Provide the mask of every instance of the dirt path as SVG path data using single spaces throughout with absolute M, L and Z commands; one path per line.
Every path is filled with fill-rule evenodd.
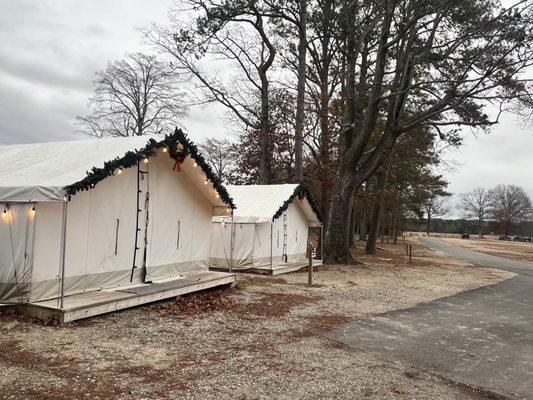
M 439 256 L 420 246 L 415 247 L 415 262 L 410 265 L 402 254 L 402 246 L 382 245 L 387 249 L 372 257 L 359 257 L 363 264 L 356 267 L 323 267 L 315 273 L 315 287 L 304 286 L 307 279 L 306 273 L 296 273 L 277 278 L 240 275 L 237 288 L 188 296 L 176 301 L 162 303 L 78 322 L 64 327 L 47 326 L 9 315 L 0 316 L 0 398 L 76 399 L 80 398 L 103 399 L 173 398 L 188 399 L 426 399 L 487 399 L 489 395 L 394 362 L 387 361 L 359 349 L 353 349 L 323 337 L 323 332 L 334 329 L 354 316 L 362 317 L 401 308 L 500 281 L 514 275 L 508 272 L 475 267 Z

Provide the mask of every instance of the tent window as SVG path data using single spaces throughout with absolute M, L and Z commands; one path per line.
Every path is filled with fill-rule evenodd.
M 179 250 L 180 238 L 181 225 L 181 221 L 179 220 L 178 219 L 177 232 L 177 242 L 176 249 Z
M 119 233 L 119 229 L 120 221 L 117 217 L 116 222 L 116 227 L 115 238 L 115 242 L 114 255 L 117 255 L 118 253 L 118 249 Z

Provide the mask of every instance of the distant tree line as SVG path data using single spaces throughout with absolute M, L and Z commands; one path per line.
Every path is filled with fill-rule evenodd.
M 464 233 L 477 234 L 479 230 L 479 225 L 477 220 L 458 219 L 447 219 L 437 218 L 432 220 L 430 232 L 435 233 L 460 234 Z M 507 235 L 511 238 L 517 235 L 526 237 L 533 236 L 533 221 L 525 221 L 514 225 L 512 227 Z M 485 221 L 482 226 L 484 235 L 491 235 L 504 236 L 505 232 L 497 221 Z M 414 219 L 406 222 L 405 227 L 405 231 L 416 232 L 424 232 L 426 228 L 426 220 Z

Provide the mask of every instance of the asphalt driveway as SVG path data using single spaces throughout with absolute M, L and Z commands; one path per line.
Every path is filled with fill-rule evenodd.
M 328 335 L 332 339 L 338 340 L 348 345 L 377 353 L 388 359 L 398 360 L 455 381 L 512 397 L 523 399 L 533 399 L 533 264 L 483 254 L 433 238 L 423 238 L 424 243 L 437 251 L 474 264 L 517 272 L 517 276 L 498 284 L 462 293 L 407 309 L 394 311 L 363 319 L 354 320 Z

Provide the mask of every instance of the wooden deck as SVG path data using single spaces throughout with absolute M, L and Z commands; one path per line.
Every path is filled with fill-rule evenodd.
M 273 266 L 273 269 L 270 265 L 260 266 L 256 266 L 245 269 L 234 270 L 235 272 L 246 273 L 258 274 L 269 275 L 273 275 L 273 276 L 297 271 L 304 267 L 308 265 L 308 260 L 294 261 L 295 262 L 284 263 Z M 211 270 L 216 271 L 227 271 L 229 270 L 222 267 L 210 267 Z M 313 260 L 313 266 L 318 266 L 322 265 L 322 260 Z
M 173 279 L 112 289 L 83 293 L 64 297 L 64 308 L 60 309 L 58 299 L 30 303 L 20 307 L 23 313 L 45 319 L 52 317 L 57 317 L 61 324 L 106 313 L 137 306 L 219 286 L 235 284 L 235 274 L 220 272 L 207 271 L 187 275 L 183 278 Z

